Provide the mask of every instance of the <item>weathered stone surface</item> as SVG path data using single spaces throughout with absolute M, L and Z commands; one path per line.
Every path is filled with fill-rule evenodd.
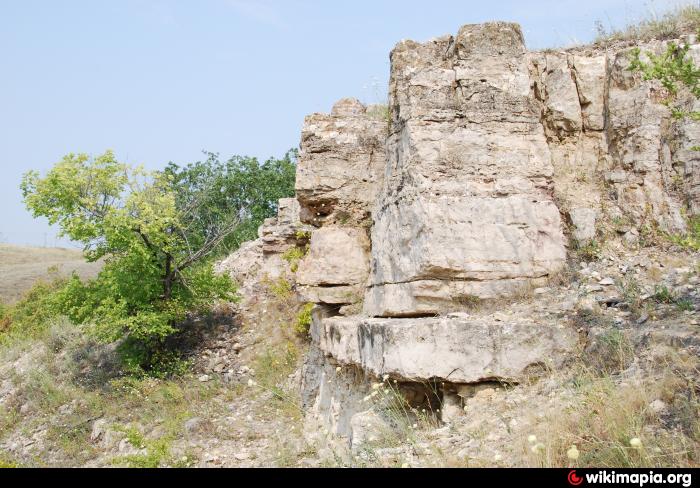
M 550 195 L 553 168 L 537 104 L 530 96 L 529 69 L 519 26 L 512 24 L 494 23 L 464 26 L 456 38 L 447 37 L 420 44 L 408 41 L 400 43 L 392 52 L 391 101 L 393 133 L 389 136 L 386 180 L 373 214 L 371 288 L 366 296 L 365 312 L 374 316 L 390 316 L 397 307 L 406 315 L 421 313 L 421 296 L 414 296 L 398 305 L 386 296 L 395 289 L 410 290 L 415 282 L 434 282 L 431 288 L 450 288 L 450 293 L 440 298 L 443 302 L 461 298 L 459 292 L 493 297 L 499 290 L 507 293 L 524 280 L 542 278 L 561 267 L 565 254 L 559 212 Z M 488 282 L 454 286 L 451 282 Z
M 220 273 L 228 273 L 239 286 L 239 291 L 245 298 L 252 298 L 256 293 L 255 289 L 264 281 L 276 280 L 280 278 L 291 279 L 291 272 L 289 264 L 281 255 L 291 248 L 305 245 L 312 227 L 299 223 L 299 204 L 295 198 L 279 199 L 277 216 L 265 220 L 258 230 L 259 238 L 242 244 L 239 249 L 222 261 L 215 264 L 215 272 Z
M 307 412 L 305 428 L 310 439 L 318 439 L 323 431 L 331 432 L 335 435 L 343 436 L 349 439 L 352 434 L 352 419 L 354 415 L 367 409 L 367 403 L 362 401 L 370 388 L 363 374 L 359 369 L 351 367 L 339 367 L 337 362 L 331 358 L 325 356 L 317 346 L 312 345 L 305 361 L 302 388 L 302 403 Z
M 365 288 L 363 285 L 346 285 L 324 286 L 302 286 L 297 286 L 297 290 L 300 300 L 304 302 L 315 303 L 320 303 L 334 305 L 354 304 L 362 301 Z
M 596 237 L 596 221 L 599 213 L 594 209 L 582 207 L 570 209 L 569 216 L 573 226 L 573 238 L 579 242 L 584 243 L 590 241 Z
M 257 277 L 263 264 L 263 243 L 261 239 L 248 242 L 241 245 L 240 248 L 223 260 L 215 265 L 215 272 L 220 273 L 228 273 L 239 285 L 252 284 Z
M 543 285 L 546 279 L 524 279 L 477 281 L 421 280 L 405 283 L 393 283 L 384 285 L 380 287 L 372 287 L 365 293 L 364 312 L 374 316 L 399 317 L 409 317 L 433 315 L 461 308 L 478 298 L 488 299 L 507 296 L 518 292 L 525 287 Z
M 298 201 L 294 198 L 279 199 L 278 217 L 267 219 L 261 227 L 259 233 L 263 242 L 263 249 L 264 253 L 269 254 L 282 253 L 292 245 L 296 245 L 300 233 L 310 232 L 312 227 L 300 223 L 300 207 Z
M 573 330 L 552 322 L 535 322 L 525 317 L 511 317 L 502 319 L 492 316 L 470 316 L 463 314 L 454 314 L 446 317 L 410 319 L 376 319 L 357 317 L 332 317 L 318 322 L 312 332 L 315 341 L 322 351 L 341 364 L 354 364 L 377 376 L 388 375 L 414 381 L 434 379 L 457 383 L 471 383 L 494 379 L 519 382 L 544 368 L 560 367 L 578 344 L 578 336 Z
M 532 62 L 539 73 L 539 79 L 536 83 L 536 96 L 543 101 L 546 108 L 544 116 L 545 123 L 550 132 L 560 138 L 580 132 L 583 126 L 582 114 L 578 91 L 569 62 L 569 56 L 565 53 L 556 53 L 552 54 L 542 54 L 538 56 L 533 56 Z
M 329 226 L 313 231 L 308 254 L 299 264 L 297 275 L 298 290 L 303 300 L 308 302 L 332 304 L 349 304 L 361 301 L 369 270 L 369 241 L 364 229 L 358 228 Z
M 302 285 L 331 286 L 343 285 L 364 284 L 367 278 L 369 255 L 369 242 L 364 230 L 350 227 L 324 227 L 313 232 L 307 256 L 300 262 L 297 277 L 297 282 Z
M 307 117 L 302 132 L 301 149 L 297 169 L 296 187 L 297 197 L 301 205 L 301 221 L 318 226 L 335 222 L 362 222 L 369 218 L 370 208 L 382 179 L 385 165 L 385 153 L 384 144 L 387 128 L 387 119 L 376 115 L 376 110 L 368 115 L 364 106 L 356 99 L 343 99 L 335 105 L 330 115 L 317 113 Z
M 629 49 L 616 54 L 612 62 L 609 84 L 608 117 L 608 137 L 615 170 L 626 173 L 625 181 L 615 182 L 616 199 L 623 210 L 637 222 L 653 221 L 666 231 L 679 232 L 686 228 L 681 213 L 681 203 L 669 193 L 672 171 L 672 155 L 669 143 L 672 119 L 669 109 L 662 102 L 667 94 L 657 82 L 642 82 L 640 74 L 629 70 Z M 648 46 L 650 50 L 659 51 L 663 48 L 659 43 Z
M 570 56 L 570 62 L 577 88 L 582 114 L 583 127 L 587 130 L 602 131 L 605 127 L 605 95 L 607 76 L 607 59 L 605 55 L 587 57 L 576 55 Z

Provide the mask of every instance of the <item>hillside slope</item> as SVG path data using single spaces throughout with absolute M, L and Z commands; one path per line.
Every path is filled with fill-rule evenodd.
M 43 248 L 0 244 L 0 286 L 0 302 L 11 303 L 15 301 L 36 282 L 42 279 L 46 279 L 49 268 L 56 267 L 59 276 L 68 276 L 74 271 L 83 279 L 94 276 L 99 270 L 101 265 L 97 263 L 86 263 L 82 251 L 76 249 L 56 248 Z

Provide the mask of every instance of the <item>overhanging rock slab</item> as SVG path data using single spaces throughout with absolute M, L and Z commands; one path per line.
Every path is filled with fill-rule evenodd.
M 336 317 L 324 319 L 314 324 L 313 336 L 322 351 L 342 364 L 353 364 L 376 376 L 388 375 L 408 381 L 439 380 L 455 383 L 471 383 L 494 379 L 519 383 L 543 368 L 556 368 L 562 365 L 579 342 L 575 331 L 560 324 L 537 322 L 524 318 L 499 319 L 495 316 L 470 316 L 466 314 L 454 314 L 443 317 L 395 319 L 382 319 L 358 317 Z

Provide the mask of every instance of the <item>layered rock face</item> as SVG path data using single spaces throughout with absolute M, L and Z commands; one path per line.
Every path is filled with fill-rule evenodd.
M 538 323 L 525 317 L 501 317 L 497 315 L 475 316 L 464 313 L 454 313 L 444 317 L 395 320 L 391 319 L 353 317 L 336 317 L 323 320 L 312 332 L 313 338 L 320 348 L 341 364 L 358 365 L 365 371 L 377 377 L 389 376 L 407 381 L 423 381 L 427 379 L 460 384 L 477 383 L 496 379 L 507 382 L 519 382 L 542 369 L 560 367 L 578 341 L 575 331 L 556 326 L 556 322 Z
M 682 217 L 682 208 L 687 207 L 691 215 L 698 213 L 697 151 L 691 150 L 700 132 L 700 124 L 690 119 L 675 119 L 663 101 L 668 94 L 658 82 L 643 82 L 639 74 L 629 70 L 631 47 L 615 51 L 582 49 L 558 53 L 530 53 L 530 66 L 535 98 L 542 104 L 542 116 L 554 168 L 554 190 L 562 212 L 572 226 L 572 238 L 584 243 L 595 238 L 595 224 L 601 217 L 603 198 L 608 198 L 612 205 L 607 210 L 609 217 L 628 221 L 633 239 L 640 226 L 652 226 L 671 233 L 684 232 L 686 223 Z M 643 50 L 659 54 L 665 50 L 666 43 L 654 42 L 639 47 Z M 699 103 L 691 97 L 682 101 L 690 111 Z M 697 59 L 699 46 L 695 46 L 690 53 Z
M 336 103 L 330 114 L 312 114 L 305 119 L 300 147 L 300 156 L 297 170 L 296 191 L 301 207 L 301 222 L 318 226 L 336 223 L 343 225 L 350 223 L 355 224 L 368 221 L 371 207 L 383 179 L 385 160 L 385 144 L 387 121 L 380 115 L 375 115 L 356 99 L 343 99 Z
M 371 286 L 366 296 L 365 311 L 370 316 L 411 316 L 432 314 L 445 310 L 454 301 L 466 297 L 490 298 L 507 295 L 534 279 L 546 277 L 560 268 L 566 257 L 559 211 L 552 199 L 552 161 L 536 101 L 531 97 L 527 55 L 519 25 L 499 23 L 462 27 L 457 37 L 444 37 L 425 44 L 402 42 L 392 52 L 391 95 L 392 131 L 387 144 L 387 175 L 374 212 Z
M 374 113 L 355 99 L 343 99 L 336 103 L 330 114 L 314 114 L 307 117 L 303 128 L 300 155 L 297 171 L 296 190 L 301 209 L 301 221 L 319 228 L 312 236 L 308 254 L 300 264 L 296 279 L 303 301 L 336 306 L 351 305 L 362 301 L 369 272 L 369 238 L 367 229 L 371 224 L 370 211 L 383 178 L 385 162 L 384 142 L 386 138 L 387 120 L 380 114 Z

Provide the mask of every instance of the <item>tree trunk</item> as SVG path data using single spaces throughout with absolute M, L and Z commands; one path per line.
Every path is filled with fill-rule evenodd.
M 174 274 L 172 270 L 172 258 L 169 254 L 166 257 L 165 269 L 165 273 L 163 281 L 163 292 L 164 300 L 170 300 L 172 296 L 172 286 L 174 278 Z

